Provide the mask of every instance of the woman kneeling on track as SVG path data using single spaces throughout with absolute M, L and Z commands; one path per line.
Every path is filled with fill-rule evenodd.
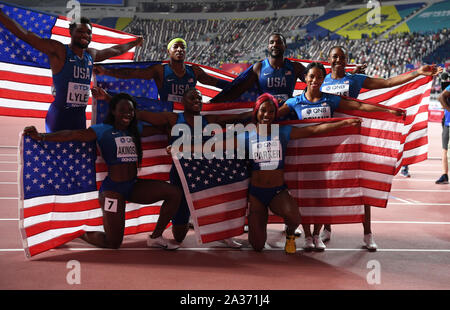
M 276 215 L 283 218 L 287 227 L 285 253 L 296 253 L 295 234 L 296 228 L 300 225 L 301 217 L 298 206 L 295 200 L 290 194 L 284 181 L 284 161 L 288 140 L 304 138 L 316 134 L 329 132 L 345 126 L 351 125 L 356 126 L 360 125 L 360 119 L 354 118 L 299 128 L 288 125 L 279 127 L 278 136 L 275 131 L 277 125 L 271 123 L 277 118 L 278 106 L 277 100 L 271 95 L 266 93 L 258 97 L 253 110 L 253 121 L 256 125 L 256 130 L 239 134 L 235 142 L 236 147 L 240 145 L 245 147 L 251 161 L 251 173 L 249 191 L 249 211 L 248 220 L 249 232 L 248 236 L 250 244 L 257 251 L 261 251 L 265 246 L 267 234 L 268 208 Z M 271 154 L 270 159 L 265 155 Z
M 101 153 L 108 167 L 108 174 L 102 183 L 99 193 L 99 201 L 102 209 L 104 232 L 86 232 L 81 238 L 89 243 L 102 248 L 119 248 L 123 241 L 125 222 L 125 205 L 126 201 L 142 204 L 149 204 L 164 200 L 160 210 L 160 214 L 155 229 L 147 242 L 157 243 L 162 247 L 168 249 L 176 249 L 178 246 L 168 241 L 162 235 L 170 220 L 177 211 L 181 198 L 182 193 L 177 187 L 162 181 L 137 178 L 137 170 L 142 158 L 141 135 L 145 136 L 154 131 L 151 127 L 144 127 L 138 123 L 136 116 L 136 102 L 129 94 L 121 93 L 111 98 L 108 114 L 104 122 L 100 124 L 96 124 L 87 129 L 77 130 L 65 130 L 46 134 L 38 133 L 34 126 L 25 128 L 23 133 L 36 140 L 60 142 L 75 141 L 87 142 L 96 140 L 101 149 Z M 123 154 L 117 152 L 118 147 L 126 147 L 129 153 Z

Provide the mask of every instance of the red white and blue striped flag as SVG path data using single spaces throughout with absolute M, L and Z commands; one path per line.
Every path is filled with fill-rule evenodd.
M 0 115 L 44 118 L 51 103 L 54 99 L 52 92 L 52 73 L 50 69 L 48 57 L 44 54 L 18 38 L 0 24 Z M 70 43 L 69 25 L 71 21 L 63 16 L 57 16 L 25 8 L 21 8 L 0 2 L 0 6 L 5 14 L 16 21 L 24 28 L 35 33 L 43 38 L 56 40 L 66 44 Z M 97 49 L 102 49 L 134 40 L 136 36 L 99 25 L 93 24 L 93 30 L 92 40 L 89 47 Z M 134 57 L 135 47 L 126 53 L 110 60 L 118 62 L 132 61 Z M 91 117 L 92 100 L 89 99 L 87 110 L 87 120 Z
M 359 98 L 365 101 L 407 109 L 406 121 L 387 115 L 375 113 L 357 114 L 336 114 L 336 118 L 356 115 L 364 119 L 360 132 L 356 133 L 351 128 L 339 130 L 332 134 L 294 141 L 289 145 L 285 178 L 304 215 L 305 222 L 345 223 L 362 221 L 363 204 L 386 207 L 393 177 L 401 165 L 414 163 L 427 159 L 427 126 L 428 102 L 431 86 L 431 77 L 419 77 L 401 86 L 375 91 L 363 90 Z M 50 172 L 43 172 L 42 162 L 48 170 L 47 157 L 59 156 L 56 150 L 40 149 L 36 160 L 27 158 L 27 152 L 34 149 L 35 143 L 23 143 L 20 148 L 21 228 L 25 248 L 30 256 L 55 247 L 81 235 L 84 231 L 102 230 L 102 221 L 96 191 L 87 190 L 83 192 L 68 193 L 40 191 L 43 196 L 26 196 L 28 172 L 24 172 L 29 162 L 41 172 L 33 177 L 37 184 L 46 186 L 53 185 L 57 177 L 50 174 L 61 168 L 65 171 L 56 173 L 72 174 L 71 168 L 57 162 Z M 17 41 L 0 26 L 0 115 L 44 117 L 49 105 L 53 100 L 51 93 L 51 74 L 46 61 L 47 57 Z M 197 224 L 196 231 L 201 242 L 208 242 L 237 235 L 241 232 L 242 208 L 229 210 L 230 205 L 208 196 L 206 200 L 215 209 L 211 213 L 205 208 L 193 208 L 193 216 Z M 164 103 L 156 100 L 156 87 L 152 81 L 119 80 L 98 75 L 98 84 L 112 92 L 130 92 L 145 108 L 157 111 L 182 111 L 181 104 Z M 138 173 L 139 177 L 166 180 L 173 160 L 166 153 L 167 137 L 163 136 L 143 137 L 144 156 L 143 164 Z M 68 40 L 68 21 L 63 17 L 56 17 L 33 11 L 0 4 L 7 12 L 21 23 L 24 16 L 31 16 L 29 21 L 46 20 L 43 36 Z M 148 207 L 127 203 L 125 235 L 152 230 L 158 218 L 160 202 Z M 239 103 L 204 104 L 204 113 L 239 113 L 251 110 L 252 102 Z M 120 36 L 113 44 L 131 40 L 134 36 L 94 25 L 93 42 L 98 39 L 99 48 L 110 46 L 105 41 L 105 37 Z M 106 175 L 107 168 L 100 156 L 96 160 L 94 181 L 97 187 Z M 197 83 L 206 101 L 218 94 L 220 89 Z M 209 67 L 200 66 L 209 74 L 230 81 L 236 76 Z M 100 122 L 107 106 L 100 103 L 91 111 L 97 113 L 93 122 Z M 254 90 L 247 93 L 243 99 L 253 101 L 257 94 Z M 298 82 L 294 95 L 304 90 L 304 83 Z M 150 63 L 128 63 L 123 66 L 146 66 Z M 66 152 L 75 156 L 76 150 L 67 145 Z M 186 192 L 190 199 L 200 196 Z M 131 51 L 125 58 L 132 59 Z M 87 112 L 89 117 L 91 112 L 90 105 Z M 306 64 L 310 61 L 296 60 Z M 31 28 L 39 33 L 41 29 Z M 280 221 L 273 217 L 272 222 Z

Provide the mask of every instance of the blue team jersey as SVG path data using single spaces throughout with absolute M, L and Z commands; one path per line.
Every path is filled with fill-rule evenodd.
M 53 76 L 53 84 L 55 92 L 55 98 L 53 102 L 50 106 L 46 118 L 46 126 L 47 132 L 51 132 L 68 129 L 86 129 L 86 118 L 85 111 L 88 103 L 90 92 L 90 85 L 92 73 L 93 61 L 92 56 L 86 51 L 83 52 L 83 58 L 78 57 L 66 44 L 66 57 L 64 65 L 61 71 L 57 74 Z
M 270 64 L 267 58 L 261 62 L 262 64 L 260 73 L 258 83 L 260 94 L 264 93 L 268 93 L 272 95 L 276 98 L 284 101 L 292 97 L 295 87 L 296 80 L 294 68 L 290 60 L 286 59 L 285 58 L 283 67 L 278 69 L 274 69 Z
M 450 126 L 450 112 L 444 109 L 444 125 L 446 126 Z M 450 85 L 448 85 L 445 89 L 445 91 L 450 92 Z
M 289 99 L 285 103 L 291 110 L 296 112 L 298 119 L 306 119 L 329 118 L 333 117 L 334 110 L 338 109 L 341 97 L 334 95 L 323 93 L 321 99 L 316 102 L 310 102 L 306 97 L 304 92 L 302 94 L 293 98 Z
M 323 83 L 321 87 L 322 92 L 331 94 L 347 96 L 348 97 L 357 98 L 363 86 L 363 84 L 367 76 L 362 74 L 353 74 L 345 73 L 345 76 L 341 79 L 331 79 L 331 73 L 325 76 L 325 78 Z
M 191 65 L 185 65 L 186 71 L 184 77 L 180 78 L 174 73 L 172 69 L 168 64 L 164 64 L 163 67 L 164 76 L 163 79 L 162 88 L 158 90 L 159 96 L 161 101 L 182 102 L 182 97 L 187 89 L 195 87 L 197 81 Z
M 246 158 L 251 160 L 252 170 L 276 170 L 284 168 L 284 161 L 286 153 L 287 145 L 290 139 L 290 134 L 293 127 L 289 125 L 284 126 L 279 126 L 279 132 L 277 134 L 272 131 L 271 135 L 265 136 L 260 136 L 256 131 L 239 133 L 237 137 L 238 143 L 238 147 L 245 147 Z
M 113 165 L 125 163 L 136 162 L 138 161 L 138 156 L 136 147 L 132 137 L 127 130 L 124 131 L 116 129 L 113 125 L 102 123 L 93 125 L 90 127 L 95 131 L 97 138 L 97 142 L 100 148 L 102 156 L 107 165 Z M 138 122 L 138 129 L 141 134 L 144 127 Z

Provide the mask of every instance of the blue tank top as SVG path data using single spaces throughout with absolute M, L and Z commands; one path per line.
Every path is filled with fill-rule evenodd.
M 290 60 L 286 59 L 284 61 L 284 66 L 279 69 L 274 69 L 270 64 L 267 58 L 262 61 L 262 64 L 258 82 L 260 94 L 264 93 L 268 93 L 272 95 L 278 99 L 282 99 L 284 101 L 293 96 L 296 81 L 294 68 Z
M 304 92 L 301 95 L 291 98 L 286 101 L 286 104 L 291 110 L 296 112 L 298 119 L 310 119 L 325 118 L 329 118 L 333 117 L 333 113 L 339 106 L 340 101 L 341 97 L 334 95 L 323 93 L 321 99 L 316 102 L 310 102 L 306 97 Z
M 138 156 L 136 147 L 132 137 L 127 130 L 124 131 L 116 129 L 113 125 L 102 123 L 93 125 L 90 127 L 95 131 L 97 138 L 97 142 L 100 148 L 102 156 L 107 165 L 113 165 L 125 163 L 136 162 L 138 161 Z M 141 134 L 144 127 L 138 122 L 138 129 Z
M 245 147 L 246 153 L 246 158 L 250 159 L 251 169 L 254 170 L 276 170 L 284 168 L 284 161 L 286 154 L 287 145 L 290 139 L 290 134 L 293 127 L 289 125 L 279 126 L 279 131 L 278 135 L 274 135 L 274 133 L 268 136 L 260 136 L 256 131 L 248 132 L 248 131 L 238 134 L 237 138 L 238 142 L 238 147 Z
M 183 94 L 187 89 L 195 87 L 197 81 L 193 70 L 190 65 L 185 65 L 186 71 L 184 77 L 180 78 L 174 73 L 172 69 L 168 64 L 163 64 L 163 70 L 164 74 L 162 88 L 158 89 L 160 100 L 163 101 L 181 102 Z
M 55 91 L 55 98 L 48 111 L 46 118 L 46 126 L 47 132 L 51 132 L 68 129 L 86 129 L 86 116 L 85 111 L 89 99 L 93 62 L 92 56 L 86 51 L 83 52 L 83 58 L 78 57 L 66 44 L 66 57 L 64 65 L 61 71 L 57 74 L 53 76 L 53 83 Z
M 321 87 L 322 92 L 331 94 L 347 96 L 348 97 L 357 98 L 363 86 L 363 84 L 367 76 L 362 74 L 353 74 L 345 73 L 345 76 L 341 79 L 331 79 L 331 73 L 325 76 L 325 78 L 323 83 Z

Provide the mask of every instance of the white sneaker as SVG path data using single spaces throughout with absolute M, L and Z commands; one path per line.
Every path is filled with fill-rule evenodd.
M 326 247 L 324 243 L 322 241 L 319 235 L 314 235 L 313 237 L 313 241 L 315 246 L 315 250 L 318 251 L 324 251 Z
M 310 251 L 314 249 L 315 247 L 313 240 L 313 237 L 305 237 L 305 240 L 304 247 L 303 247 L 305 251 Z
M 365 244 L 365 246 L 368 250 L 372 252 L 377 250 L 377 245 L 374 240 L 373 236 L 370 232 L 370 234 L 365 234 L 363 240 Z
M 151 248 L 161 248 L 169 250 L 175 250 L 179 248 L 181 246 L 180 245 L 173 243 L 166 239 L 162 236 L 155 238 L 151 238 L 151 236 L 148 236 L 147 241 L 147 246 Z
M 228 247 L 233 248 L 241 248 L 242 246 L 242 244 L 238 242 L 233 238 L 226 238 L 228 239 L 224 239 L 220 241 L 228 246 Z
M 326 230 L 328 229 L 323 229 L 320 233 L 320 237 L 322 241 L 322 242 L 326 242 L 330 240 L 331 236 L 331 231 Z
M 301 237 L 302 231 L 300 228 L 297 228 L 295 231 L 294 235 L 295 235 L 296 238 Z M 285 223 L 284 228 L 284 232 L 283 230 L 282 234 L 286 235 L 286 231 L 288 227 Z

